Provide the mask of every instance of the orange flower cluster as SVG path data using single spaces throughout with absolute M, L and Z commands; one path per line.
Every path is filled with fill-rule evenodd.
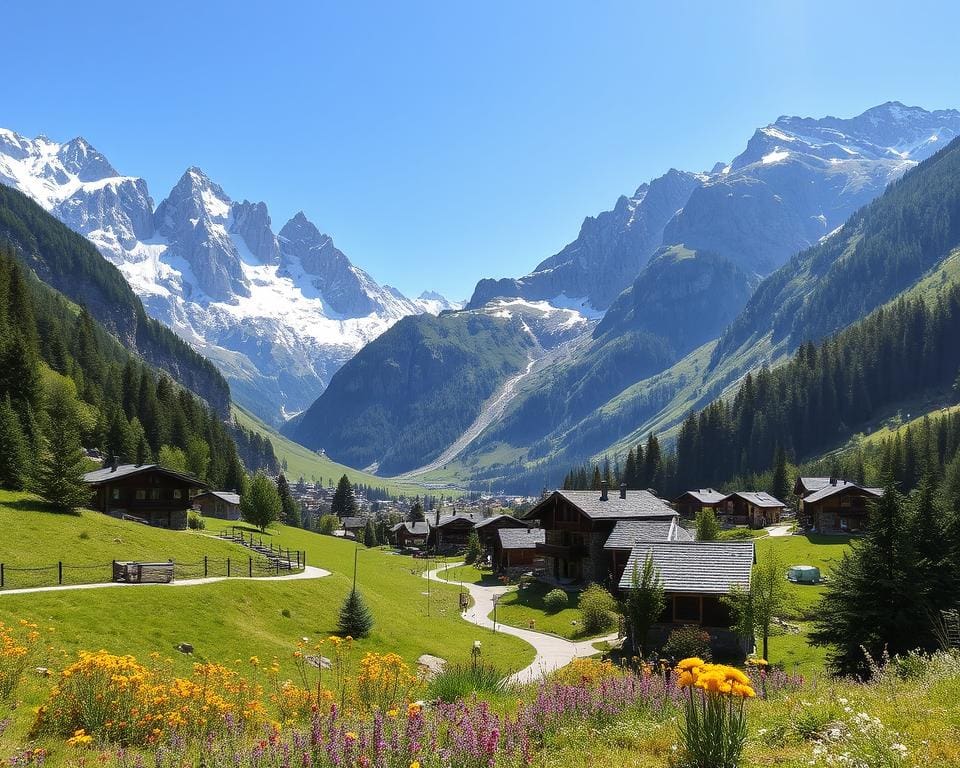
M 260 700 L 261 689 L 240 677 L 235 671 L 218 664 L 195 664 L 190 678 L 169 677 L 161 671 L 144 666 L 131 656 L 119 656 L 102 650 L 94 653 L 81 651 L 77 660 L 64 669 L 46 704 L 39 709 L 33 729 L 35 733 L 80 734 L 85 738 L 96 736 L 119 744 L 145 744 L 154 742 L 168 729 L 188 735 L 202 736 L 222 724 L 229 714 L 238 725 L 251 727 L 264 720 L 265 710 Z
M 676 669 L 678 684 L 682 689 L 691 687 L 700 689 L 707 693 L 735 696 L 742 698 L 752 698 L 756 695 L 750 680 L 745 673 L 734 667 L 717 664 L 710 664 L 697 657 L 683 659 L 678 665 Z
M 29 662 L 30 651 L 36 644 L 40 636 L 36 625 L 21 619 L 18 629 L 0 622 L 0 702 L 5 701 L 10 697 L 20 680 Z

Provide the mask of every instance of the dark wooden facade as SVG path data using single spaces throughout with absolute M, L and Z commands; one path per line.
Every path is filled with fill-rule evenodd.
M 94 491 L 93 508 L 116 517 L 128 516 L 157 527 L 183 529 L 187 528 L 187 511 L 191 508 L 191 491 L 204 487 L 203 483 L 189 476 L 157 466 L 132 467 L 125 466 L 88 473 L 84 478 Z
M 426 546 L 429 538 L 430 528 L 426 522 L 420 522 L 416 523 L 400 523 L 394 526 L 391 530 L 392 543 L 396 546 L 401 548 L 408 547 L 415 547 L 420 548 Z
M 431 531 L 431 543 L 439 551 L 454 551 L 466 548 L 470 534 L 474 531 L 475 521 L 469 517 L 458 515 L 450 519 L 445 520 L 441 519 L 439 526 L 434 526 Z
M 819 533 L 832 533 L 841 534 L 862 532 L 867 525 L 870 504 L 879 498 L 878 493 L 853 485 L 849 485 L 826 497 L 812 502 L 802 501 L 801 518 Z

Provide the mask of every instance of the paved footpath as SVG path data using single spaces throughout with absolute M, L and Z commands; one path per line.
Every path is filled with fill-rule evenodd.
M 550 634 L 515 627 L 497 622 L 496 631 L 520 638 L 534 647 L 537 655 L 529 666 L 511 675 L 509 682 L 520 684 L 534 682 L 541 679 L 551 672 L 568 664 L 576 658 L 591 656 L 598 653 L 592 644 L 617 639 L 616 634 L 575 642 Z M 469 591 L 474 603 L 472 607 L 461 613 L 462 618 L 481 627 L 493 629 L 495 624 L 489 617 L 494 607 L 494 597 L 511 591 L 511 587 L 501 586 L 490 587 L 464 583 L 464 587 Z M 457 567 L 464 563 L 454 563 L 424 574 L 424 578 L 446 581 L 438 575 L 443 571 Z
M 75 585 L 62 585 L 42 587 L 0 590 L 0 596 L 18 594 L 52 592 L 71 590 L 113 588 L 177 587 L 209 584 L 224 581 L 234 581 L 243 580 L 259 582 L 264 581 L 290 581 L 321 578 L 330 575 L 329 571 L 311 566 L 305 566 L 304 571 L 278 576 L 250 577 L 205 577 L 179 580 L 164 584 L 137 584 L 114 582 L 109 582 Z
M 778 537 L 791 535 L 791 525 L 778 525 L 776 526 L 771 526 L 766 529 L 770 537 Z

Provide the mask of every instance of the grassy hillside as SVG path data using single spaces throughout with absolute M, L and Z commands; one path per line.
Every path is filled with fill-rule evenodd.
M 241 425 L 270 439 L 277 457 L 281 462 L 286 461 L 288 479 L 294 482 L 301 476 L 308 482 L 321 482 L 326 485 L 332 477 L 334 483 L 345 473 L 353 484 L 361 483 L 372 486 L 385 487 L 390 494 L 412 496 L 423 495 L 426 490 L 425 486 L 414 483 L 399 483 L 334 462 L 325 455 L 321 455 L 287 438 L 235 403 L 232 407 L 233 416 Z M 444 492 L 448 495 L 458 495 L 458 492 Z
M 245 562 L 249 553 L 241 547 L 195 531 L 171 531 L 113 518 L 88 509 L 76 515 L 51 512 L 45 503 L 30 494 L 0 490 L 0 530 L 7 532 L 0 539 L 0 561 L 5 567 L 5 588 L 12 589 L 56 584 L 58 562 L 64 563 L 64 583 L 87 583 L 110 580 L 112 560 L 173 561 L 180 563 L 199 563 L 206 556 L 212 560 L 223 561 L 228 557 Z
M 358 558 L 358 586 L 375 616 L 376 625 L 370 637 L 358 642 L 360 649 L 397 652 L 412 663 L 424 652 L 459 661 L 468 660 L 473 640 L 482 639 L 486 657 L 504 667 L 519 668 L 531 663 L 534 649 L 518 639 L 473 627 L 458 616 L 459 587 L 431 581 L 429 617 L 425 581 L 420 574 L 426 562 L 359 547 L 352 543 L 283 526 L 265 538 L 283 546 L 307 551 L 308 563 L 334 572 L 323 579 L 279 582 L 237 580 L 197 586 L 144 586 L 19 595 L 0 593 L 0 621 L 11 623 L 23 618 L 56 627 L 56 645 L 70 651 L 99 648 L 146 657 L 151 653 L 172 654 L 176 666 L 186 670 L 194 659 L 172 652 L 180 641 L 194 644 L 197 658 L 228 662 L 253 655 L 288 659 L 299 637 L 323 638 L 335 632 L 339 606 L 350 589 L 355 551 Z M 72 518 L 40 512 L 32 501 L 6 495 L 0 523 L 17 534 L 3 537 L 0 558 L 29 563 L 76 551 L 93 560 L 140 555 L 196 558 L 206 551 L 245 555 L 246 550 L 189 532 L 168 532 L 115 521 L 91 512 Z M 89 539 L 79 539 L 82 530 L 89 531 Z M 211 527 L 227 523 L 210 521 Z

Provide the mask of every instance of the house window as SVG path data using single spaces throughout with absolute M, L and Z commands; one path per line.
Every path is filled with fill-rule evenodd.
M 120 496 L 120 489 L 118 488 L 113 488 L 111 492 L 111 498 L 114 500 L 119 500 Z
M 700 623 L 701 619 L 701 601 L 699 596 L 693 595 L 679 595 L 674 597 L 674 621 L 686 623 Z
M 160 488 L 151 488 L 149 496 L 150 500 L 155 501 L 160 499 Z
M 172 498 L 175 499 L 181 499 L 181 493 L 182 493 L 180 489 L 174 489 L 172 493 Z
M 136 500 L 141 501 L 146 499 L 146 489 L 136 489 L 135 496 Z

